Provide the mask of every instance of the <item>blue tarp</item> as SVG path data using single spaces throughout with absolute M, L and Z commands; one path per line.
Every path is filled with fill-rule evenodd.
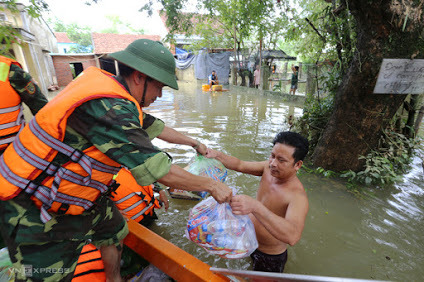
M 195 55 L 192 54 L 192 53 L 180 48 L 176 47 L 175 50 L 177 59 L 175 60 L 176 64 L 176 67 L 183 70 L 188 68 L 188 67 L 194 63 Z
M 213 70 L 215 70 L 219 80 L 219 84 L 228 84 L 229 80 L 230 66 L 229 59 L 231 52 L 213 53 L 209 53 L 205 50 L 201 50 L 197 56 L 196 54 L 195 67 L 195 77 L 198 79 L 207 79 Z

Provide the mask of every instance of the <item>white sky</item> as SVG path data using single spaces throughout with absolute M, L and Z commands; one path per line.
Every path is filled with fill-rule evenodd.
M 164 36 L 165 31 L 162 23 L 156 12 L 150 18 L 146 12 L 141 12 L 137 11 L 148 1 L 138 0 L 99 0 L 97 4 L 94 3 L 89 6 L 84 4 L 88 0 L 46 0 L 49 6 L 51 11 L 43 15 L 46 20 L 50 18 L 54 19 L 55 17 L 67 24 L 76 23 L 82 26 L 87 26 L 91 27 L 93 31 L 99 31 L 112 25 L 110 21 L 104 16 L 108 15 L 119 16 L 122 22 L 126 23 L 130 23 L 132 27 L 138 29 L 143 28 L 146 34 L 154 34 Z

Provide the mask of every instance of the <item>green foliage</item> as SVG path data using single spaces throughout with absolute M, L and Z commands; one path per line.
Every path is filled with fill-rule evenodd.
M 329 178 L 335 177 L 339 175 L 338 173 L 330 170 L 326 170 L 323 168 L 322 167 L 312 168 L 309 167 L 304 164 L 303 166 L 302 164 L 302 170 L 306 171 L 308 173 L 318 174 L 323 176 Z
M 294 127 L 299 131 L 305 136 L 307 136 L 310 144 L 310 154 L 313 152 L 331 115 L 333 109 L 333 105 L 334 95 L 329 95 L 319 100 L 311 94 L 307 94 L 306 100 L 305 100 L 303 116 L 298 119 L 294 121 Z
M 358 157 L 366 162 L 364 170 L 357 172 L 351 170 L 343 172 L 339 177 L 346 178 L 351 185 L 357 184 L 374 185 L 381 185 L 390 184 L 400 179 L 402 173 L 404 173 L 410 165 L 413 151 L 417 149 L 422 149 L 422 146 L 419 140 L 410 139 L 401 134 L 391 130 L 385 130 L 379 142 L 379 148 L 371 151 L 368 155 Z
M 107 15 L 105 16 L 111 24 L 111 26 L 101 30 L 101 33 L 105 33 L 126 34 L 144 34 L 144 30 L 142 29 L 137 29 L 132 27 L 130 23 L 123 21 L 119 16 L 115 15 Z
M 16 0 L 4 0 L 0 2 L 0 11 L 8 10 L 14 14 L 19 15 L 19 13 L 24 12 L 28 13 L 29 16 L 33 18 L 38 18 L 43 10 L 48 10 L 48 4 L 43 0 L 30 0 L 29 3 L 24 6 L 20 5 Z M 0 25 L 0 54 L 8 54 L 9 51 L 14 43 L 20 44 L 22 37 L 19 29 L 15 28 L 16 23 L 10 23 Z
M 61 21 L 56 19 L 52 24 L 53 28 L 56 32 L 65 32 L 68 36 L 71 41 L 76 43 L 79 45 L 70 47 L 70 52 L 77 53 L 83 53 L 92 52 L 92 46 L 91 31 L 91 27 L 81 26 L 76 23 L 66 24 Z
M 281 92 L 283 90 L 282 81 L 278 81 L 278 83 L 273 86 L 273 91 L 277 91 Z

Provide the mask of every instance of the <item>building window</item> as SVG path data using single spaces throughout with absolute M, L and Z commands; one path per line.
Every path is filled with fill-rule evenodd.
M 0 13 L 0 22 L 6 22 L 7 21 L 7 17 L 6 14 L 2 13 Z
M 70 66 L 73 78 L 75 78 L 83 71 L 83 67 L 82 63 L 70 63 Z

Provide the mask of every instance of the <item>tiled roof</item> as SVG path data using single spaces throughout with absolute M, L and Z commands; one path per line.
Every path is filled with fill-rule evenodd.
M 158 41 L 160 41 L 160 35 L 144 35 L 122 34 L 100 33 L 92 33 L 92 37 L 94 49 L 94 53 L 99 54 L 108 54 L 114 52 L 120 51 L 126 48 L 129 44 L 138 39 L 148 39 Z
M 66 32 L 56 32 L 54 33 L 56 37 L 58 43 L 75 43 L 68 38 L 70 37 L 68 37 Z

